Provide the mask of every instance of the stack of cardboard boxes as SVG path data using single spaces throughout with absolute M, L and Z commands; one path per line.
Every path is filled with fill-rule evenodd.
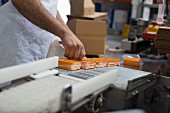
M 69 28 L 73 31 L 73 32 L 81 41 L 84 44 L 87 56 L 88 55 L 98 55 L 103 54 L 105 53 L 106 35 L 106 20 L 108 20 L 107 17 L 107 13 L 96 13 L 95 10 L 95 6 L 92 0 L 70 0 L 71 6 L 71 15 L 68 15 L 69 20 L 68 23 Z
M 165 68 L 165 72 L 169 74 L 170 74 L 170 54 L 167 54 L 167 56 L 168 60 Z
M 159 53 L 170 53 L 170 27 L 160 27 L 157 34 L 157 37 L 154 42 L 156 47 L 157 48 Z
M 169 55 L 170 51 L 170 27 L 163 26 L 165 27 L 160 27 L 158 33 L 157 32 L 157 37 L 154 42 L 155 46 L 157 49 L 159 53 L 160 53 L 166 54 L 167 52 L 167 56 L 168 60 L 166 64 L 165 71 L 166 73 L 170 73 L 170 53 Z

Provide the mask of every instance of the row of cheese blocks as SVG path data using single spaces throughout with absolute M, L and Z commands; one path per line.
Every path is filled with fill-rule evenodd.
M 74 71 L 82 69 L 86 70 L 91 69 L 97 68 L 108 67 L 118 66 L 120 65 L 120 61 L 119 59 L 111 58 L 86 58 L 84 59 L 79 61 L 66 59 L 59 59 L 59 66 L 58 68 L 71 71 Z

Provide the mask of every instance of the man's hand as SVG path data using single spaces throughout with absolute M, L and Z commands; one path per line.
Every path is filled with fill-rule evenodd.
M 79 39 L 71 32 L 69 32 L 69 33 L 65 35 L 66 36 L 62 38 L 62 42 L 65 48 L 65 57 L 70 58 L 68 59 L 73 59 L 80 60 L 85 57 L 85 50 L 83 45 Z
M 65 48 L 65 58 L 66 56 L 69 60 L 70 59 L 80 60 L 85 57 L 85 52 L 84 45 L 82 43 L 73 33 L 68 27 L 69 26 L 66 26 L 60 15 L 59 11 L 57 14 L 57 20 L 59 20 L 64 28 L 66 29 L 64 33 L 63 32 L 60 38 L 62 39 L 62 42 Z

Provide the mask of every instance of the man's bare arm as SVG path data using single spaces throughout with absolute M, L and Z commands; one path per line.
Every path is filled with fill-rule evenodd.
M 80 41 L 70 30 L 61 20 L 62 20 L 60 16 L 59 15 L 57 19 L 50 14 L 41 3 L 40 0 L 11 0 L 13 4 L 20 13 L 31 22 L 36 25 L 43 29 L 52 33 L 55 35 L 59 36 L 62 39 L 64 47 L 65 47 L 65 55 L 67 58 L 74 59 L 82 59 L 85 55 L 85 50 L 83 45 Z
M 21 14 L 31 22 L 36 25 L 43 29 L 48 31 L 62 38 L 67 31 L 67 27 L 63 26 L 62 23 L 50 14 L 41 3 L 40 0 L 12 0 L 13 5 L 14 5 Z
M 79 40 L 79 39 L 76 38 L 76 37 L 68 27 L 68 33 L 69 31 L 71 35 L 72 33 L 72 37 L 75 38 L 75 39 L 72 44 L 74 45 L 71 45 L 76 47 L 78 48 L 74 48 L 65 44 L 66 43 L 62 43 L 65 45 L 65 51 L 66 49 L 65 56 L 68 58 L 74 59 L 72 58 L 78 59 L 82 59 L 83 58 L 85 54 L 85 50 L 83 45 L 82 44 Z M 63 25 L 64 26 L 66 26 L 67 28 L 67 26 L 62 19 L 59 12 L 57 12 L 57 16 L 56 19 L 60 21 Z

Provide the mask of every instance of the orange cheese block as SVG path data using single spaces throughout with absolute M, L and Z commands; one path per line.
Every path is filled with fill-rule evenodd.
M 96 65 L 96 63 L 87 59 L 87 60 L 82 61 L 82 63 L 81 68 L 86 70 L 90 69 L 94 69 Z
M 67 59 L 59 59 L 59 64 L 58 68 L 66 70 L 73 71 L 80 70 L 81 68 L 81 62 L 80 61 L 76 61 Z
M 100 68 L 108 66 L 107 65 L 107 63 L 105 59 L 103 58 L 93 58 L 89 60 L 92 61 L 96 63 L 95 69 L 96 68 Z
M 104 58 L 107 63 L 107 67 L 109 67 L 120 66 L 120 59 L 112 58 Z
M 140 67 L 141 63 L 141 59 L 139 58 L 125 58 L 123 64 L 129 66 Z

